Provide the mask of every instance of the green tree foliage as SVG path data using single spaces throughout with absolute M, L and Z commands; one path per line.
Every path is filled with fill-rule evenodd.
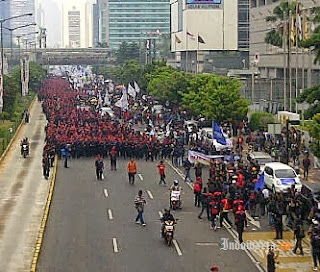
M 148 82 L 147 89 L 150 94 L 160 99 L 164 100 L 168 100 L 174 103 L 179 103 L 181 100 L 181 94 L 188 88 L 189 84 L 186 73 L 177 71 L 177 70 L 171 67 L 165 66 L 157 67 L 153 73 L 147 75 Z
M 310 134 L 315 140 L 311 147 L 314 154 L 318 157 L 320 157 L 320 113 L 318 113 L 313 117 L 311 122 L 307 122 L 307 128 L 310 133 Z
M 310 104 L 311 106 L 305 113 L 305 118 L 308 119 L 312 118 L 315 114 L 320 113 L 320 103 L 313 103 L 317 100 L 318 101 L 320 101 L 320 85 L 313 87 L 305 90 L 297 99 L 298 104 L 299 103 L 306 102 Z
M 116 60 L 116 64 L 117 64 L 121 65 L 130 60 L 139 60 L 139 45 L 135 43 L 131 43 L 129 44 L 125 42 L 122 42 L 119 47 L 117 51 L 115 52 Z
M 266 33 L 265 40 L 266 43 L 279 47 L 281 47 L 283 42 L 283 38 L 284 32 L 285 29 L 289 30 L 289 20 L 288 20 L 290 12 L 295 15 L 296 9 L 298 2 L 295 1 L 293 2 L 284 1 L 286 2 L 282 2 L 277 6 L 273 9 L 273 15 L 267 17 L 266 20 L 268 22 L 272 22 L 276 24 L 278 28 L 274 29 L 273 29 Z
M 240 97 L 240 93 L 241 83 L 236 79 L 232 79 L 228 77 L 214 75 L 212 74 L 203 74 L 192 77 L 189 81 L 189 85 L 185 91 L 181 91 L 180 94 L 182 97 L 182 105 L 186 108 L 199 115 L 201 114 L 208 118 L 219 122 L 228 121 L 234 122 L 236 120 L 242 120 L 247 113 L 249 102 Z
M 253 113 L 250 120 L 250 128 L 253 130 L 264 130 L 267 128 L 267 124 L 276 122 L 275 121 L 274 118 L 272 114 L 267 112 L 255 112 L 257 113 Z
M 132 60 L 125 62 L 123 66 L 119 67 L 116 67 L 114 72 L 117 79 L 117 83 L 122 83 L 120 84 L 128 85 L 131 81 L 131 83 L 134 81 L 138 81 L 142 78 L 143 74 L 143 68 L 139 63 L 137 60 Z

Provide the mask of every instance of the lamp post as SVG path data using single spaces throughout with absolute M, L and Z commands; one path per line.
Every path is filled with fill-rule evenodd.
M 25 13 L 27 14 L 23 14 L 6 18 L 0 20 L 0 30 L 1 48 L 1 73 L 2 77 L 4 73 L 4 53 L 3 36 L 3 23 L 10 20 L 16 19 L 22 17 L 31 16 L 34 14 L 30 13 Z
M 34 26 L 37 24 L 35 23 L 30 23 L 32 24 L 27 24 L 22 26 L 14 27 L 16 28 L 11 28 L 3 27 L 3 28 L 8 30 L 9 32 L 10 30 L 10 46 L 11 52 L 10 54 L 12 59 L 13 51 L 13 40 L 12 35 L 13 31 L 18 30 L 16 29 L 24 28 L 30 26 Z

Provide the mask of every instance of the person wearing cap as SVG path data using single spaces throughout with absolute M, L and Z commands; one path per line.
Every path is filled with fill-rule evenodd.
M 272 246 L 270 246 L 268 251 L 267 258 L 267 271 L 269 272 L 273 272 L 277 271 L 274 269 L 276 269 L 275 264 L 280 262 L 277 261 L 278 256 L 278 252 L 276 253 L 275 254 L 274 247 Z

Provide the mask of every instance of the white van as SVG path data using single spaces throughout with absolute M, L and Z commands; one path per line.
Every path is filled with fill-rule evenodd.
M 274 192 L 288 192 L 290 189 L 293 184 L 299 193 L 301 191 L 302 185 L 299 177 L 296 173 L 294 169 L 288 165 L 282 163 L 276 162 L 271 162 L 273 163 L 268 163 L 265 165 L 264 172 L 264 181 L 266 186 Z

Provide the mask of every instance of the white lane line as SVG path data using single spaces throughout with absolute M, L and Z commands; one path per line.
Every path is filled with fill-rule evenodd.
M 251 218 L 251 216 L 246 210 L 246 215 L 249 220 L 249 222 L 253 225 L 258 228 L 261 228 L 260 222 L 255 220 L 252 216 Z
M 116 238 L 113 238 L 112 241 L 113 245 L 113 249 L 114 253 L 118 253 L 118 246 Z
M 189 181 L 186 182 L 186 183 L 191 190 L 193 190 L 193 184 Z
M 262 264 L 258 261 L 256 259 L 252 253 L 245 247 L 244 251 L 258 269 L 261 272 L 265 272 L 266 270 L 264 269 Z M 223 222 L 224 227 L 225 227 L 231 236 L 236 240 L 238 240 L 238 236 L 234 229 L 231 228 L 230 225 L 225 222 Z
M 113 220 L 113 216 L 112 211 L 111 209 L 108 209 L 108 212 L 109 220 Z
M 147 193 L 150 199 L 153 199 L 154 198 L 151 192 L 152 191 L 147 190 Z
M 163 217 L 163 213 L 160 211 L 158 211 L 158 213 L 161 219 Z
M 138 174 L 139 177 L 142 182 L 143 180 L 143 176 L 140 174 Z
M 107 189 L 104 189 L 104 194 L 106 198 L 109 196 L 108 191 Z
M 178 255 L 181 256 L 182 256 L 182 252 L 176 240 L 174 238 L 173 241 L 172 241 L 174 245 Z

